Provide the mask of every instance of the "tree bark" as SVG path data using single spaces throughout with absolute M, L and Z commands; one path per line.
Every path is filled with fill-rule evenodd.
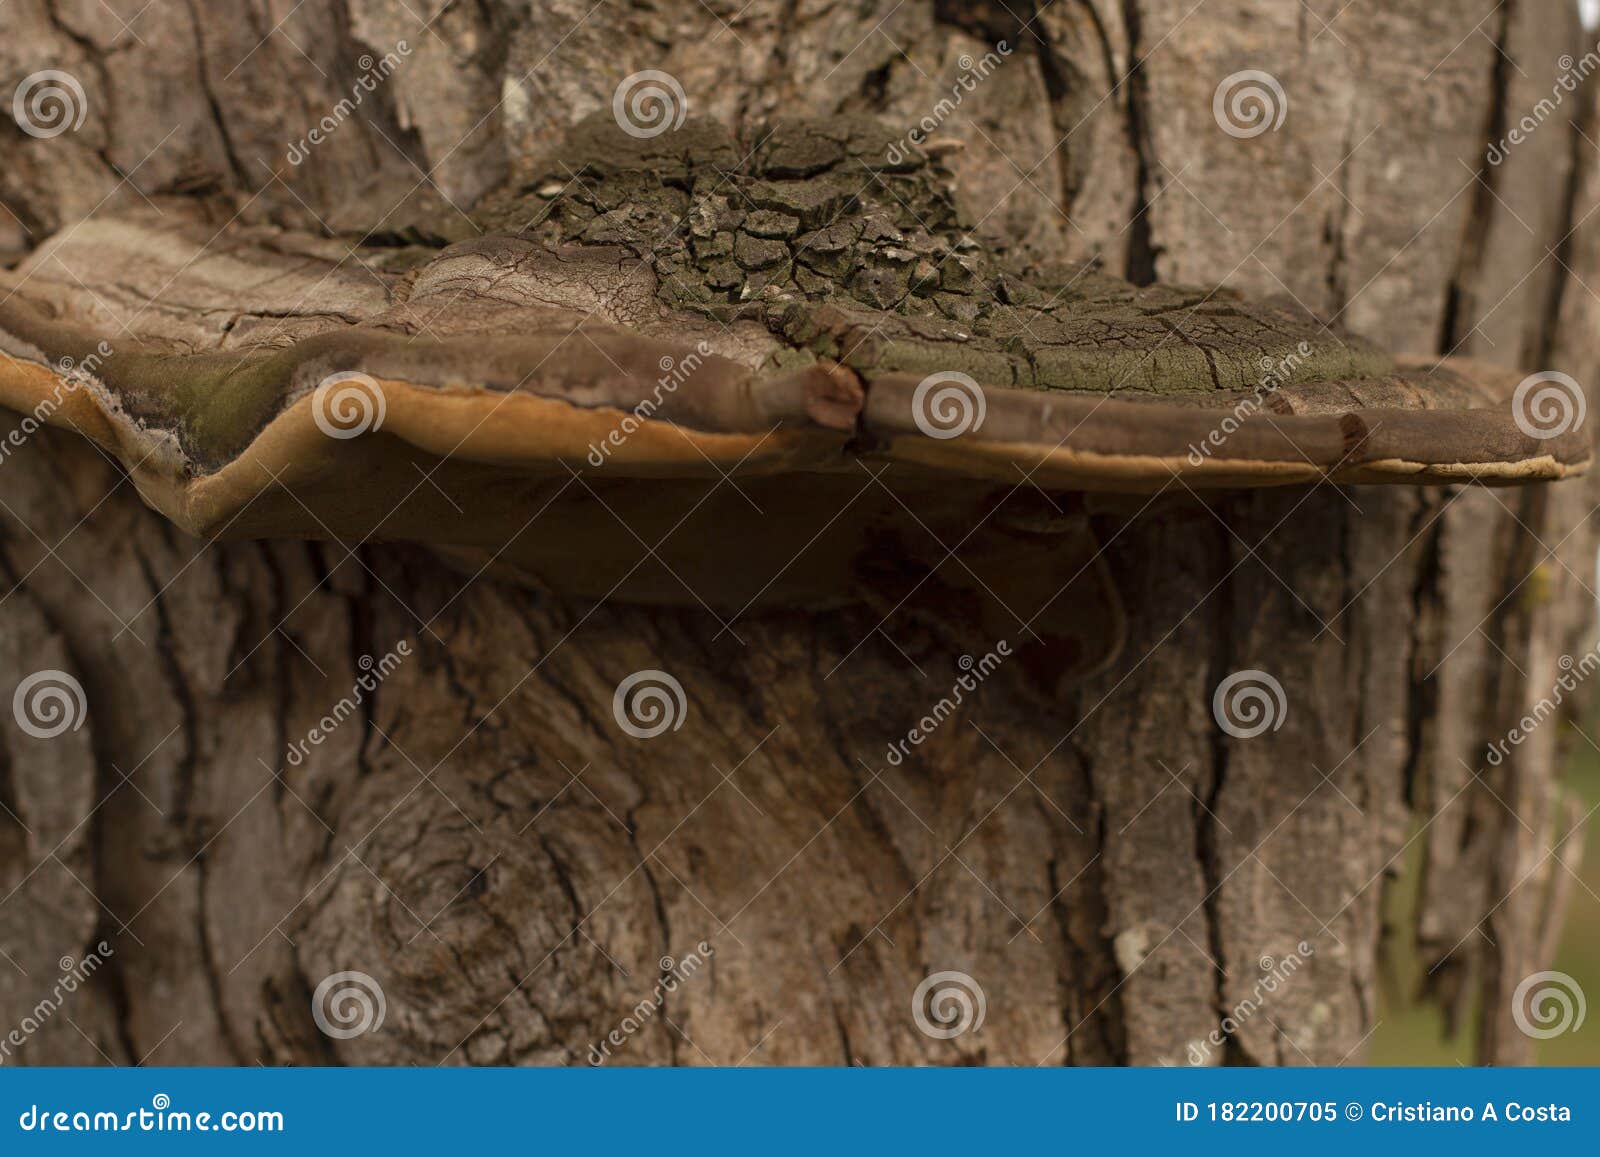
M 1186 1063 L 1329 1064 L 1359 1057 L 1376 1023 L 1386 893 L 1405 872 L 1423 874 L 1416 928 L 1437 996 L 1458 1012 L 1483 999 L 1478 1054 L 1496 1064 L 1529 1058 L 1509 1011 L 1518 981 L 1546 964 L 1577 837 L 1560 785 L 1558 728 L 1543 727 L 1495 767 L 1484 753 L 1590 644 L 1593 483 L 1582 480 L 1520 490 L 1314 487 L 1084 501 L 1117 603 L 1127 635 L 1112 664 L 1057 695 L 1009 663 L 903 762 L 886 756 L 963 672 L 948 634 L 892 603 L 742 615 L 549 597 L 405 544 L 192 541 L 143 505 L 119 468 L 83 440 L 49 429 L 0 464 L 0 671 L 68 671 L 90 704 L 84 728 L 43 742 L 0 720 L 0 1030 L 29 1016 L 61 963 L 105 940 L 111 966 L 18 1050 L 23 1063 L 580 1063 L 702 942 L 709 961 L 614 1051 L 617 1063 Z M 960 59 L 1006 38 L 1018 51 L 940 126 L 966 147 L 950 159 L 986 235 L 1040 259 L 1098 259 L 1131 279 L 1224 282 L 1338 318 L 1395 350 L 1596 378 L 1599 182 L 1579 119 L 1553 119 L 1496 167 L 1483 154 L 1585 48 L 1577 26 L 1525 1 L 1361 6 L 1089 0 L 1051 5 L 551 4 L 419 7 L 375 0 L 336 5 L 154 5 L 120 31 L 85 4 L 14 1 L 0 10 L 6 86 L 45 66 L 73 71 L 95 111 L 79 134 L 4 141 L 0 242 L 20 256 L 87 213 L 109 218 L 161 193 L 187 193 L 241 219 L 380 243 L 479 200 L 642 68 L 671 72 L 701 113 L 742 128 L 772 115 L 873 114 L 909 126 L 945 96 Z M 1221 78 L 1250 66 L 1272 69 L 1291 97 L 1284 131 L 1241 142 L 1215 131 L 1211 96 Z M 413 55 L 299 167 L 284 164 L 285 125 L 314 124 L 351 89 L 353 60 L 403 40 Z M 1211 696 L 1233 671 L 1275 671 L 1290 692 L 1280 729 L 1250 740 L 1218 731 Z M 669 671 L 688 696 L 681 728 L 644 741 L 618 727 L 612 696 L 631 673 Z M 983 1028 L 944 1041 L 918 1029 L 912 993 L 938 971 L 961 971 L 984 991 Z M 319 1033 L 311 994 L 326 977 L 356 970 L 382 986 L 383 1026 L 350 1039 Z M 286 758 L 375 661 L 405 642 L 412 654 L 297 763 Z M 1260 983 L 1292 956 L 1305 964 L 1262 1001 Z M 421 208 L 389 211 L 408 187 Z

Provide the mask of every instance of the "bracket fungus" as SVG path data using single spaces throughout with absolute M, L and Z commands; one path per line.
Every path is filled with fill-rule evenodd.
M 1120 605 L 1104 574 L 1089 512 L 1119 495 L 1309 483 L 1511 483 L 1559 479 L 1585 468 L 1589 443 L 1570 423 L 1543 429 L 1530 416 L 1575 397 L 1519 395 L 1518 375 L 1464 361 L 1401 361 L 1287 303 L 1252 303 L 1227 290 L 1131 285 L 1090 264 L 1041 266 L 981 243 L 939 156 L 881 153 L 885 129 L 866 121 L 776 122 L 746 140 L 703 120 L 664 137 L 636 138 L 600 115 L 576 125 L 561 148 L 465 213 L 437 209 L 396 216 L 359 244 L 222 221 L 189 202 L 83 223 L 44 244 L 5 280 L 0 310 L 0 402 L 74 428 L 120 458 L 148 503 L 195 536 L 405 540 L 565 595 L 724 609 L 882 602 L 993 635 L 1008 616 L 1043 614 L 1023 655 L 1050 685 L 1103 667 L 1121 646 Z M 948 553 L 960 553 L 954 579 L 926 581 Z M 71 269 L 101 268 L 101 286 L 84 286 Z M 927 531 L 959 552 L 923 550 Z M 882 484 L 861 495 L 863 470 Z
M 28 1023 L 65 956 L 106 965 L 13 1053 L 21 1064 L 1329 1064 L 1391 1056 L 1386 952 L 1412 946 L 1430 995 L 1476 1032 L 1479 1060 L 1526 1064 L 1535 1045 L 1510 1014 L 1525 979 L 1551 968 L 1583 817 L 1562 785 L 1562 729 L 1531 706 L 1594 666 L 1590 583 L 1598 478 L 1574 479 L 1591 454 L 1578 383 L 1600 383 L 1600 158 L 1582 137 L 1600 105 L 1593 77 L 1529 138 L 1486 166 L 1485 134 L 1529 108 L 1594 40 L 1531 3 L 1345 5 L 1318 28 L 1299 5 L 782 3 L 284 4 L 267 20 L 211 0 L 105 16 L 99 4 L 0 3 L 9 86 L 34 68 L 79 115 L 0 138 L 0 695 L 0 1028 Z M 953 981 L 970 993 L 970 1032 L 931 1022 Z M 1240 126 L 1230 116 L 1264 75 L 1275 115 Z M 330 990 L 373 1029 L 328 1020 Z

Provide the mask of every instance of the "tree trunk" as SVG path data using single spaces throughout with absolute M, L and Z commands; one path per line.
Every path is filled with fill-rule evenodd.
M 1127 635 L 1110 665 L 1058 693 L 1007 663 L 902 759 L 888 754 L 968 669 L 945 633 L 893 603 L 741 614 L 552 597 L 401 543 L 196 542 L 145 507 L 118 467 L 78 437 L 47 429 L 0 463 L 0 671 L 70 673 L 89 704 L 84 727 L 44 741 L 0 720 L 0 1030 L 28 1018 L 59 972 L 104 940 L 108 967 L 16 1051 L 23 1063 L 585 1063 L 594 1045 L 616 1063 L 1335 1063 L 1359 1057 L 1376 1024 L 1385 893 L 1404 872 L 1423 873 L 1416 928 L 1436 994 L 1458 1012 L 1483 999 L 1479 1055 L 1498 1064 L 1528 1059 L 1510 1012 L 1517 983 L 1547 963 L 1578 837 L 1560 787 L 1557 727 L 1540 728 L 1496 766 L 1484 754 L 1590 643 L 1593 484 L 1580 480 L 1522 490 L 1304 487 L 1082 500 L 1110 593 L 1082 615 L 1122 617 Z M 477 201 L 643 68 L 671 72 L 698 114 L 743 127 L 773 115 L 870 113 L 907 127 L 929 114 L 959 72 L 1003 38 L 1016 52 L 939 126 L 966 147 L 949 159 L 987 235 L 1038 258 L 1097 259 L 1133 280 L 1222 281 L 1259 295 L 1286 295 L 1405 354 L 1464 356 L 1598 380 L 1599 182 L 1573 101 L 1496 166 L 1484 149 L 1556 86 L 1562 54 L 1585 52 L 1577 24 L 1527 0 L 1366 6 L 1090 0 L 1050 5 L 741 3 L 407 5 L 387 0 L 308 5 L 118 4 L 125 30 L 85 3 L 14 0 L 0 10 L 0 82 L 56 66 L 82 81 L 91 114 L 78 134 L 7 138 L 0 183 L 0 244 L 19 257 L 88 212 L 107 219 L 161 193 L 188 193 L 241 218 L 373 243 Z M 1211 98 L 1224 76 L 1270 69 L 1289 95 L 1283 130 L 1242 141 L 1217 130 Z M 1246 670 L 1272 673 L 1289 691 L 1278 729 L 1246 739 L 1218 729 L 1213 693 Z M 686 693 L 677 729 L 638 739 L 612 708 L 620 683 L 639 671 L 666 671 Z M 406 39 L 404 63 L 298 167 L 284 165 L 285 146 L 350 92 L 361 54 L 382 55 Z M 951 1037 L 927 1031 L 924 980 L 949 971 L 982 991 L 983 1024 Z M 384 995 L 381 1027 L 330 1035 L 324 980 L 354 971 Z M 407 650 L 347 718 L 325 716 L 402 643 Z M 408 187 L 423 208 L 389 211 Z

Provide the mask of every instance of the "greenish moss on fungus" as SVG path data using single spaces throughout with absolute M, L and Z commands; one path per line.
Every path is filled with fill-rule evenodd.
M 1394 370 L 1388 357 L 1364 342 L 1329 330 L 1299 310 L 1244 302 L 1231 292 L 1129 284 L 1090 265 L 1039 268 L 978 240 L 955 192 L 954 175 L 935 158 L 887 154 L 892 135 L 872 121 L 778 122 L 746 142 L 705 121 L 644 141 L 625 134 L 607 114 L 576 125 L 557 157 L 484 200 L 474 215 L 484 232 L 558 246 L 622 246 L 651 267 L 661 305 L 723 322 L 758 319 L 786 343 L 765 369 L 777 372 L 822 356 L 850 365 L 869 383 L 881 373 L 966 372 L 983 385 L 1091 393 L 1138 392 L 1195 401 L 1302 383 L 1380 377 Z M 354 326 L 280 348 L 187 355 L 154 343 L 120 340 L 95 369 L 135 420 L 176 435 L 195 469 L 214 469 L 240 454 L 299 388 L 338 370 L 417 366 L 454 358 L 450 374 L 500 389 L 525 379 L 527 350 L 512 333 L 476 335 L 467 354 L 420 348 L 396 334 Z M 58 359 L 94 356 L 99 339 L 86 328 L 50 319 L 20 298 L 0 305 L 0 326 Z M 417 269 L 436 251 L 413 247 L 376 256 L 391 269 Z
M 986 384 L 1102 393 L 1121 390 L 1166 394 L 1250 391 L 1261 386 L 1376 376 L 1392 371 L 1392 362 L 1373 346 L 1329 330 L 1299 310 L 1245 303 L 1231 293 L 1168 287 L 1138 288 L 1086 264 L 1041 271 L 979 242 L 959 202 L 952 173 L 935 159 L 915 154 L 888 159 L 889 132 L 874 121 L 776 122 L 742 143 L 717 124 L 691 121 L 680 131 L 642 140 L 622 132 L 608 114 L 578 124 L 557 158 L 483 204 L 476 217 L 481 227 L 563 245 L 624 245 L 653 269 L 662 304 L 722 321 L 755 318 L 802 349 L 845 362 L 866 373 L 960 370 Z

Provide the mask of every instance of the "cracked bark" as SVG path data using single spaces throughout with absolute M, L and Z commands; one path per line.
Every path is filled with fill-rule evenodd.
M 1438 997 L 1461 1009 L 1480 991 L 1492 1011 L 1478 1030 L 1484 1060 L 1527 1058 L 1503 1011 L 1517 980 L 1543 963 L 1560 872 L 1544 853 L 1567 829 L 1553 728 L 1479 780 L 1482 747 L 1548 686 L 1580 636 L 1591 483 L 1526 495 L 1300 490 L 1098 507 L 1094 525 L 1127 606 L 1130 637 L 1118 663 L 1054 701 L 1009 669 L 906 767 L 880 768 L 878 755 L 946 686 L 955 654 L 937 631 L 858 608 L 822 617 L 763 611 L 725 636 L 699 611 L 569 604 L 462 574 L 417 547 L 200 544 L 167 532 L 108 463 L 80 441 L 45 431 L 7 462 L 0 520 L 0 650 L 7 672 L 56 665 L 81 679 L 92 705 L 85 729 L 46 747 L 5 729 L 0 798 L 16 818 L 0 850 L 0 1027 L 26 1016 L 61 956 L 108 938 L 114 966 L 26 1045 L 25 1062 L 575 1063 L 648 992 L 660 957 L 715 943 L 713 967 L 671 996 L 671 1018 L 628 1041 L 626 1062 L 841 1062 L 1177 1063 L 1252 991 L 1262 959 L 1313 944 L 1312 965 L 1211 1059 L 1247 1063 L 1337 1062 L 1362 1045 L 1376 1020 L 1382 892 L 1419 847 L 1427 866 L 1418 929 Z M 1575 30 L 1510 3 L 1503 45 L 1531 75 L 1494 88 L 1495 47 L 1467 33 L 1494 5 L 1396 4 L 1339 18 L 1340 38 L 1308 36 L 1303 17 L 1241 22 L 1233 5 L 1129 0 L 1050 7 L 1032 25 L 1038 51 L 1018 54 L 942 131 L 967 145 L 951 162 L 993 233 L 1046 259 L 1101 254 L 1116 268 L 1294 295 L 1405 351 L 1462 351 L 1515 366 L 1544 354 L 1585 381 L 1600 378 L 1595 301 L 1549 268 L 1515 284 L 1547 244 L 1582 278 L 1600 276 L 1600 235 L 1580 222 L 1600 193 L 1570 127 L 1551 122 L 1495 175 L 1497 197 L 1450 196 L 1481 163 L 1483 126 L 1533 102 Z M 282 121 L 314 122 L 342 93 L 275 38 L 221 79 L 276 19 L 249 5 L 257 26 L 155 9 L 116 53 L 37 2 L 0 7 L 12 72 L 80 65 L 95 104 L 118 112 L 54 143 L 7 138 L 0 202 L 33 236 L 0 234 L 0 247 L 21 251 L 114 192 L 108 213 L 139 195 L 116 184 L 177 120 L 180 132 L 135 175 L 139 193 L 176 192 L 202 174 L 256 201 L 261 219 L 364 233 L 377 227 L 370 190 L 413 185 L 418 173 L 378 132 L 411 117 L 419 164 L 438 164 L 442 194 L 468 203 L 642 67 L 669 69 L 708 113 L 741 123 L 782 110 L 821 117 L 864 110 L 909 124 L 943 91 L 870 33 L 891 6 L 750 5 L 729 60 L 701 49 L 721 28 L 703 4 L 549 4 L 533 15 L 466 6 L 439 27 L 463 45 L 500 20 L 504 35 L 458 70 L 426 32 L 376 125 L 349 121 L 301 169 L 282 168 Z M 1288 87 L 1316 70 L 1326 94 L 1290 112 L 1312 128 L 1264 139 L 1250 166 L 1179 114 L 1208 107 L 1215 80 L 1257 58 L 1282 62 Z M 1218 738 L 1208 712 L 1219 674 L 1253 665 L 1288 672 L 1301 691 L 1271 745 Z M 673 670 L 695 700 L 685 730 L 643 746 L 618 734 L 607 709 L 618 679 L 645 666 Z M 988 994 L 985 1030 L 947 1043 L 917 1034 L 907 1007 L 917 981 L 942 967 L 969 971 Z M 972 18 L 907 4 L 884 29 L 914 60 L 947 62 L 1013 20 L 996 4 Z M 381 1033 L 330 1042 L 311 1023 L 310 990 L 345 968 L 377 976 L 389 1003 Z M 307 5 L 307 49 L 337 79 L 339 45 L 382 45 L 410 32 L 402 5 L 352 0 L 343 18 Z M 417 651 L 353 719 L 291 769 L 282 753 L 355 683 L 359 661 L 407 639 Z M 1437 61 L 1465 111 L 1442 123 L 1412 88 Z M 1020 184 L 1001 153 L 1032 166 L 1071 128 L 1066 155 Z M 518 94 L 458 153 L 450 146 L 509 91 Z M 1245 260 L 1253 244 L 1309 195 L 1309 209 Z M 1151 190 L 1153 157 L 1188 187 Z M 1382 109 L 1387 127 L 1382 155 L 1361 143 Z M 523 76 L 565 34 L 575 51 Z M 212 80 L 152 89 L 140 74 Z

